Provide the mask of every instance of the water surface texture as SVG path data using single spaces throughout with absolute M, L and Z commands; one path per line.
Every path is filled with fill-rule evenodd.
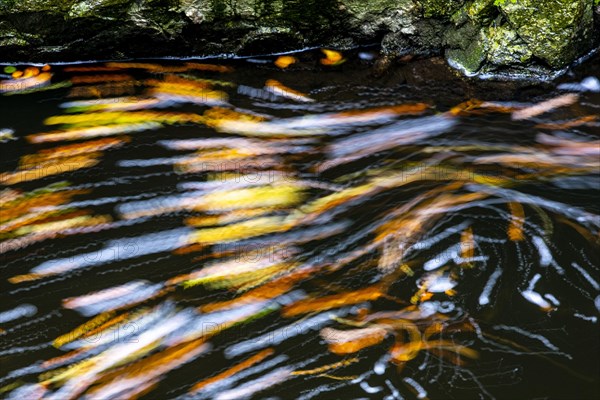
M 552 83 L 500 83 L 463 80 L 437 59 L 415 61 L 387 72 L 372 68 L 371 53 L 315 51 L 294 55 L 256 59 L 111 62 L 40 66 L 5 66 L 0 79 L 1 216 L 2 292 L 0 311 L 0 397 L 12 399 L 294 399 L 487 399 L 491 398 L 590 399 L 599 397 L 600 230 L 600 84 L 592 72 L 600 70 L 597 58 Z

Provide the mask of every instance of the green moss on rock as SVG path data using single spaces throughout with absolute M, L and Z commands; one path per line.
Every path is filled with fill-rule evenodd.
M 399 33 L 403 35 L 412 35 L 415 31 L 415 23 L 420 17 L 420 8 L 411 0 L 379 0 L 366 2 L 361 0 L 340 0 L 340 6 L 341 10 L 346 17 L 348 25 L 356 27 L 356 32 L 367 37 L 373 37 L 377 35 L 381 32 L 388 32 L 392 34 Z
M 6 1 L 8 2 L 0 8 L 3 11 L 14 13 L 15 12 L 36 12 L 41 11 L 57 13 L 66 13 L 77 0 L 1 0 L 0 5 Z
M 6 21 L 2 21 L 0 24 L 0 48 L 4 46 L 9 47 L 20 47 L 27 48 L 27 47 L 41 43 L 41 38 L 37 34 L 21 32 L 15 29 Z
M 107 13 L 109 7 L 127 6 L 130 1 L 128 0 L 84 0 L 75 2 L 69 9 L 67 15 L 70 18 L 98 17 L 101 18 L 111 18 L 109 14 L 113 13 Z
M 499 10 L 494 4 L 494 0 L 471 0 L 466 3 L 453 14 L 451 15 L 450 19 L 457 27 L 469 21 L 474 22 L 482 26 L 488 26 L 495 17 L 499 14 Z
M 446 56 L 450 64 L 468 74 L 474 74 L 479 70 L 486 59 L 489 47 L 489 40 L 486 29 L 482 28 L 474 23 L 468 23 L 458 29 L 449 32 L 446 38 L 446 44 L 448 48 L 446 52 Z
M 467 15 L 474 21 L 484 23 L 490 21 L 494 17 L 497 12 L 497 9 L 494 4 L 494 0 L 474 0 L 465 7 Z
M 30 43 L 20 34 L 14 30 L 9 27 L 6 23 L 2 22 L 0 24 L 0 46 L 26 46 Z
M 347 11 L 349 12 L 357 18 L 362 18 L 370 14 L 380 14 L 386 10 L 403 7 L 408 3 L 412 3 L 412 0 L 406 0 L 402 1 L 394 0 L 376 0 L 372 1 L 356 0 L 342 0 L 341 2 Z
M 188 19 L 194 24 L 199 24 L 211 21 L 213 16 L 212 14 L 211 3 L 207 1 L 193 0 L 182 0 L 180 6 L 181 10 Z
M 419 0 L 423 10 L 423 15 L 427 18 L 431 17 L 435 17 L 450 16 L 456 11 L 464 4 L 465 0 Z
M 508 26 L 491 26 L 488 31 L 489 44 L 489 48 L 487 56 L 487 61 L 492 64 L 498 66 L 509 66 L 527 63 L 531 58 L 533 53 L 524 41 L 518 36 L 517 32 L 512 29 Z
M 515 2 L 508 1 L 501 4 L 500 8 L 513 28 L 529 47 L 534 55 L 544 60 L 551 66 L 557 68 L 562 67 L 570 63 L 581 53 L 584 48 L 589 47 L 592 34 L 593 19 L 592 4 L 591 0 L 519 0 Z

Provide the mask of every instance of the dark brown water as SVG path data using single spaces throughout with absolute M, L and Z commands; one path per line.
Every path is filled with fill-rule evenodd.
M 185 399 L 192 398 L 447 399 L 593 399 L 599 396 L 600 262 L 599 258 L 600 128 L 599 58 L 587 62 L 553 83 L 470 81 L 459 77 L 440 60 L 418 60 L 380 74 L 356 52 L 345 53 L 342 64 L 316 51 L 295 55 L 296 59 L 146 61 L 133 63 L 93 63 L 5 68 L 0 83 L 1 214 L 2 292 L 0 311 L 0 397 L 26 399 Z

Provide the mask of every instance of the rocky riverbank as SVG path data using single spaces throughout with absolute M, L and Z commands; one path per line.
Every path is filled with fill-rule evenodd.
M 177 57 L 262 54 L 296 50 L 313 46 L 324 46 L 342 49 L 368 44 L 381 44 L 382 53 L 390 58 L 412 55 L 443 54 L 451 65 L 467 74 L 500 75 L 517 74 L 538 77 L 551 76 L 599 46 L 600 28 L 600 7 L 595 0 L 256 0 L 0 0 L 0 61 L 67 61 L 97 59 L 121 59 L 135 57 Z

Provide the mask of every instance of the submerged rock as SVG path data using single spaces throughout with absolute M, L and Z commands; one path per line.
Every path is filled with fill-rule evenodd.
M 600 16 L 594 16 L 593 0 L 263 0 L 1 0 L 0 5 L 0 58 L 7 61 L 60 61 L 106 58 L 115 59 L 133 57 L 247 55 L 296 50 L 311 46 L 328 46 L 342 48 L 379 42 L 386 57 L 444 54 L 452 65 L 469 74 L 499 74 L 514 71 L 551 75 L 598 46 Z

